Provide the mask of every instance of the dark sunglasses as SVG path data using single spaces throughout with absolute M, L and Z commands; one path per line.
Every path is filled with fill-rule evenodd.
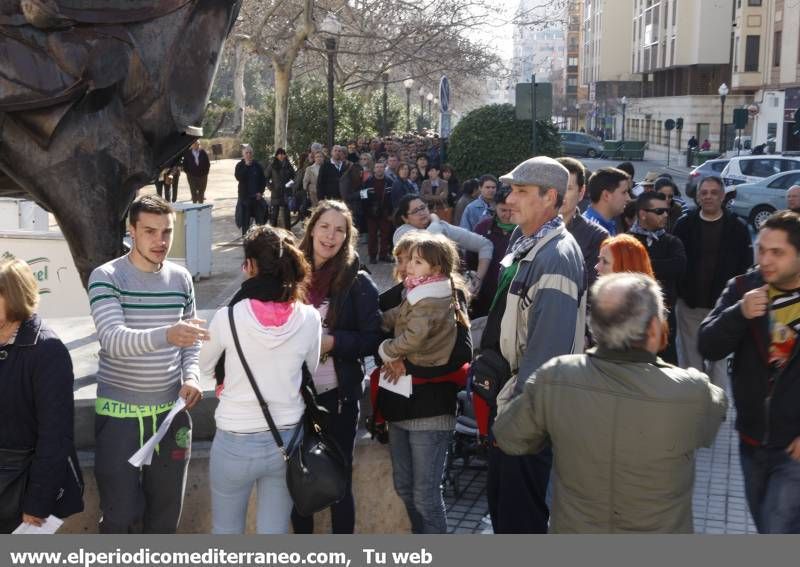
M 645 209 L 646 213 L 647 212 L 653 213 L 657 215 L 661 215 L 665 214 L 670 210 L 666 208 L 653 208 L 651 209 Z

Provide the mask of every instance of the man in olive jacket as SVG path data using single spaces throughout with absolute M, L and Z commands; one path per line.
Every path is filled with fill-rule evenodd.
M 500 408 L 493 429 L 497 443 L 504 452 L 515 455 L 534 454 L 551 442 L 555 459 L 552 478 L 553 501 L 549 532 L 554 533 L 693 533 L 692 499 L 695 449 L 712 444 L 727 408 L 726 394 L 698 370 L 676 368 L 656 358 L 665 341 L 663 330 L 664 308 L 661 291 L 656 281 L 642 274 L 620 273 L 600 278 L 593 287 L 590 327 L 598 346 L 582 355 L 558 356 L 542 366 L 525 384 L 523 394 Z

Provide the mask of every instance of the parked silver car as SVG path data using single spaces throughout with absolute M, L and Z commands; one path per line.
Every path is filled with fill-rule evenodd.
M 582 156 L 594 158 L 601 154 L 603 150 L 602 142 L 598 139 L 590 135 L 579 132 L 564 131 L 559 133 L 561 138 L 561 143 L 564 154 Z
M 775 211 L 787 208 L 786 199 L 786 190 L 793 185 L 800 185 L 800 169 L 792 171 L 779 173 L 753 183 L 740 184 L 736 186 L 736 197 L 728 205 L 729 209 L 735 214 L 745 219 L 757 230 L 764 221 Z

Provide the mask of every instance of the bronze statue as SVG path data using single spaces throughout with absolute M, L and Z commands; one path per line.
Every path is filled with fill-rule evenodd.
M 203 134 L 200 126 L 221 51 L 239 10 L 240 0 L 0 0 L 0 196 L 28 196 L 54 214 L 67 241 L 85 286 L 93 268 L 121 254 L 123 217 L 137 190 L 153 180 L 161 166 Z

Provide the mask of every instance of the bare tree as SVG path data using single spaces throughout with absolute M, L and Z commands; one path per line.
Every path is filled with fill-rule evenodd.
M 336 14 L 343 27 L 338 43 L 335 79 L 341 88 L 362 90 L 366 95 L 380 85 L 384 73 L 389 73 L 390 83 L 396 87 L 408 77 L 420 83 L 435 84 L 443 73 L 473 89 L 477 79 L 508 73 L 499 58 L 480 36 L 487 36 L 486 30 L 510 24 L 540 27 L 552 22 L 566 0 L 528 0 L 516 8 L 495 0 L 316 0 L 275 0 L 269 1 L 245 0 L 237 26 L 235 64 L 234 96 L 236 116 L 243 122 L 244 104 L 244 66 L 250 54 L 270 59 L 275 79 L 275 145 L 285 147 L 287 142 L 288 100 L 289 88 L 293 75 L 325 75 L 325 46 L 316 24 L 329 12 Z

